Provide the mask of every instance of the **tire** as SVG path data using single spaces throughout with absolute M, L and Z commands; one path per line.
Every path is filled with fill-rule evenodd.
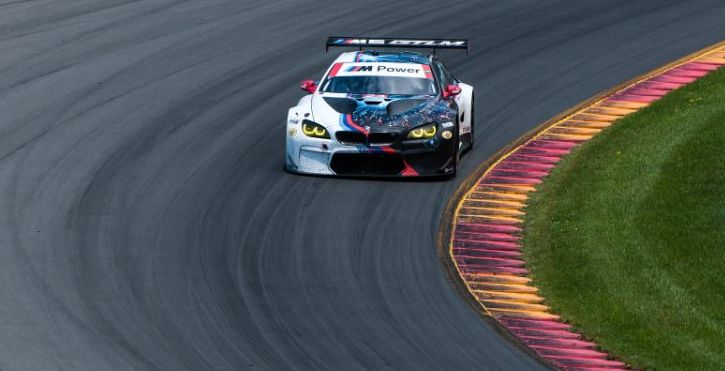
M 454 173 L 457 169 L 457 167 L 460 162 L 460 161 L 462 154 L 466 149 L 466 148 L 461 145 L 461 139 L 460 135 L 457 135 L 456 148 L 456 153 L 454 167 Z
M 472 93 L 470 107 L 470 120 L 471 124 L 470 139 L 468 150 L 469 150 L 473 149 L 474 145 L 475 137 L 474 128 L 475 130 L 475 95 L 476 94 Z

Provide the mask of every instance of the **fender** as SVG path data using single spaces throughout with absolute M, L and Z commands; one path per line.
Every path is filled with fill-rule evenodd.
M 463 119 L 459 118 L 459 135 L 467 134 L 471 132 L 472 112 L 472 106 L 473 86 L 460 82 L 458 85 L 461 89 L 460 99 L 456 101 L 459 104 L 460 110 L 463 114 Z
M 291 107 L 288 111 L 287 122 L 288 125 L 293 124 L 293 121 L 300 121 L 304 118 L 309 118 L 307 119 L 313 120 L 311 106 L 312 95 L 310 94 L 302 97 L 299 101 L 296 106 Z

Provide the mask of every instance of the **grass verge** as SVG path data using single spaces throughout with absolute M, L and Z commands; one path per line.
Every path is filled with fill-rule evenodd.
M 725 370 L 725 69 L 721 69 L 694 83 L 673 92 L 651 106 L 621 120 L 575 150 L 560 163 L 533 194 L 526 211 L 523 248 L 534 281 L 553 310 L 587 336 L 635 367 L 668 370 Z

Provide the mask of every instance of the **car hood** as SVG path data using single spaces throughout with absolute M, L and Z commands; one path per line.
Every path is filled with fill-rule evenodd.
M 380 95 L 354 95 L 331 93 L 313 94 L 311 105 L 314 120 L 319 123 L 331 125 L 351 119 L 358 126 L 370 131 L 402 130 L 432 122 L 454 121 L 456 112 L 450 107 L 451 103 L 436 96 L 402 96 Z

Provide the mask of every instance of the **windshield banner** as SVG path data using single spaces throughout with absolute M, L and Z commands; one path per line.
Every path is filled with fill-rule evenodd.
M 341 76 L 392 76 L 405 77 L 432 78 L 430 66 L 426 65 L 410 63 L 381 63 L 359 62 L 353 62 L 351 63 L 340 63 L 339 67 L 335 65 L 330 73 L 330 77 Z

